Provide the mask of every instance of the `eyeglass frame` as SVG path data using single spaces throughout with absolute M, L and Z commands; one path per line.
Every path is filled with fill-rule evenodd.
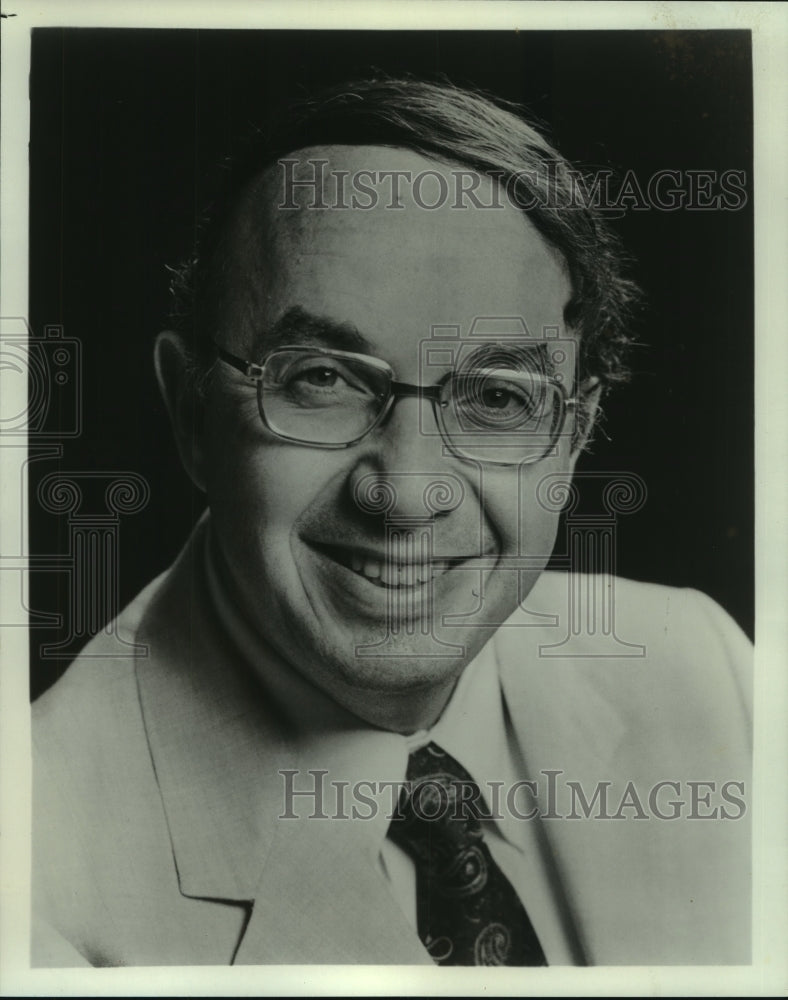
M 397 381 L 392 368 L 387 362 L 373 356 L 312 345 L 281 345 L 268 352 L 259 363 L 250 362 L 233 354 L 214 342 L 214 346 L 220 359 L 257 384 L 258 410 L 264 426 L 279 439 L 297 444 L 329 450 L 342 450 L 356 445 L 384 423 L 398 401 L 403 398 L 427 399 L 431 402 L 436 424 L 444 445 L 452 455 L 460 460 L 507 467 L 534 464 L 545 459 L 562 433 L 569 412 L 574 411 L 579 401 L 577 396 L 570 397 L 564 385 L 556 377 L 539 375 L 545 382 L 554 386 L 559 392 L 561 411 L 557 432 L 544 452 L 534 459 L 523 458 L 510 462 L 493 459 L 471 458 L 459 452 L 443 422 L 440 412 L 448 403 L 441 400 L 442 387 L 455 373 L 450 371 L 433 386 L 424 386 Z M 286 436 L 271 426 L 266 416 L 263 401 L 263 381 L 265 365 L 272 356 L 283 351 L 320 355 L 358 362 L 377 369 L 388 377 L 388 395 L 376 419 L 364 433 L 350 441 L 341 443 L 321 442 Z

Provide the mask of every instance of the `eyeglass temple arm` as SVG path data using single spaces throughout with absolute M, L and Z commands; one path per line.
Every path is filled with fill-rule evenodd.
M 263 371 L 262 366 L 247 361 L 236 356 L 216 344 L 216 350 L 219 358 L 240 372 L 247 377 L 258 380 L 262 377 Z

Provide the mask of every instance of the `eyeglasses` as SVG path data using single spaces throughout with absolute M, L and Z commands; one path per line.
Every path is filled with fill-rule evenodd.
M 554 449 L 570 411 L 577 406 L 559 380 L 523 365 L 523 370 L 496 365 L 494 357 L 458 371 L 448 373 L 434 386 L 420 386 L 396 381 L 390 365 L 371 356 L 311 346 L 292 346 L 273 349 L 258 365 L 239 358 L 216 345 L 219 358 L 256 382 L 259 410 L 264 425 L 276 436 L 298 444 L 329 449 L 352 447 L 385 422 L 399 398 L 416 397 L 431 400 L 438 430 L 447 449 L 458 458 L 500 465 L 517 465 L 539 461 Z M 431 433 L 431 428 L 421 428 L 421 433 Z

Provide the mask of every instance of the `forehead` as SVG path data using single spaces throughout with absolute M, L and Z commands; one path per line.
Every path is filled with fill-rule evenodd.
M 353 327 L 384 349 L 430 335 L 435 326 L 456 326 L 466 336 L 478 319 L 521 317 L 533 337 L 540 338 L 545 327 L 561 326 L 571 286 L 562 259 L 518 209 L 508 203 L 492 178 L 406 150 L 383 147 L 320 146 L 298 151 L 273 166 L 248 190 L 235 221 L 231 245 L 236 281 L 234 333 L 246 339 L 258 337 L 294 307 Z

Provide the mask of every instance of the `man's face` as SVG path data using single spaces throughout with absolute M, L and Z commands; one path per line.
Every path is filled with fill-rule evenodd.
M 238 606 L 260 636 L 297 670 L 359 715 L 392 728 L 419 727 L 438 714 L 463 668 L 530 590 L 553 549 L 558 515 L 541 507 L 535 487 L 547 473 L 571 472 L 574 461 L 568 433 L 559 440 L 556 454 L 530 465 L 505 467 L 465 461 L 445 453 L 429 400 L 400 398 L 388 420 L 356 445 L 334 451 L 278 439 L 261 424 L 254 383 L 225 364 L 218 364 L 207 402 L 203 467 L 222 573 Z M 561 328 L 570 286 L 561 259 L 515 208 L 455 207 L 453 195 L 432 211 L 415 203 L 406 184 L 401 185 L 401 209 L 391 208 L 390 182 L 377 185 L 378 203 L 370 208 L 313 209 L 314 191 L 295 190 L 296 209 L 284 209 L 283 171 L 277 166 L 257 185 L 235 222 L 228 257 L 231 299 L 218 340 L 231 353 L 257 363 L 271 346 L 270 331 L 286 329 L 286 343 L 357 349 L 389 363 L 398 382 L 436 383 L 452 364 L 421 364 L 435 327 L 456 326 L 467 350 L 475 318 L 522 317 L 530 333 L 523 345 L 543 341 L 545 328 Z M 451 180 L 451 168 L 408 151 L 371 147 L 320 147 L 294 154 L 299 160 L 328 159 L 330 171 L 432 170 Z M 387 539 L 396 525 L 406 538 L 431 536 L 432 564 L 420 555 L 394 555 Z M 396 499 L 386 512 L 373 512 L 358 499 L 375 482 L 389 484 Z M 447 481 L 450 497 L 439 514 L 425 506 L 425 487 Z M 575 376 L 572 354 L 556 367 L 571 395 Z M 334 181 L 327 175 L 324 203 L 336 204 Z M 493 182 L 485 178 L 477 194 L 489 205 Z M 425 184 L 419 198 L 431 205 L 439 189 Z M 513 558 L 525 556 L 528 567 L 508 568 Z M 312 167 L 297 168 L 296 176 L 313 177 Z M 499 321 L 497 327 L 510 333 L 518 327 Z

